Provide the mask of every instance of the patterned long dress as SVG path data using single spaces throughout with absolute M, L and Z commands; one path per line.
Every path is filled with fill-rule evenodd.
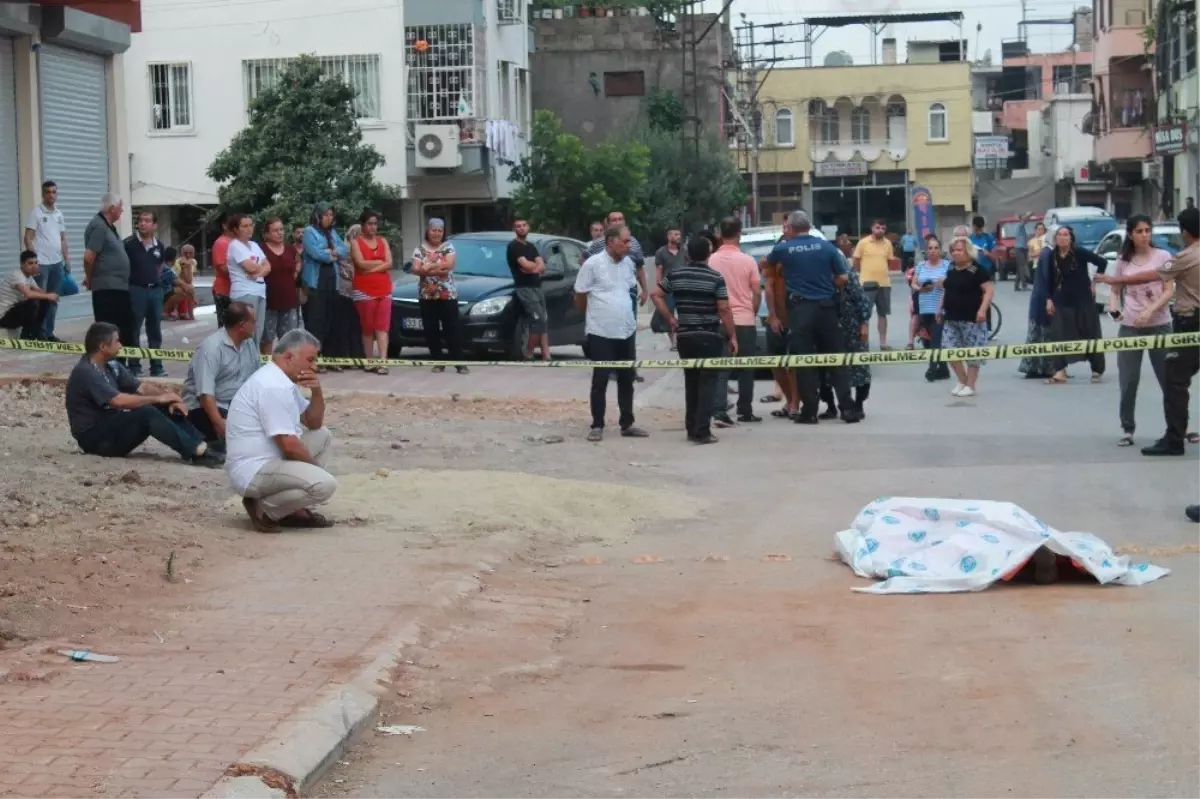
M 1035 272 L 1030 299 L 1026 344 L 1037 344 L 1049 342 L 1051 338 L 1051 325 L 1045 311 L 1047 293 L 1036 278 L 1039 274 Z M 1054 373 L 1051 357 L 1025 357 L 1020 362 L 1018 369 L 1026 378 L 1050 378 Z M 1048 254 L 1049 250 L 1042 250 L 1035 270 L 1050 269 Z
M 868 345 L 861 340 L 860 333 L 861 326 L 869 321 L 873 309 L 872 304 L 863 288 L 857 273 L 851 270 L 848 276 L 848 282 L 842 290 L 842 296 L 840 320 L 845 353 L 868 351 Z M 849 366 L 849 378 L 851 387 L 860 387 L 871 383 L 870 367 L 866 365 Z

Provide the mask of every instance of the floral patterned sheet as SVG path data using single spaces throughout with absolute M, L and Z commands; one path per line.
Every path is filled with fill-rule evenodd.
M 1108 544 L 1089 532 L 1060 532 L 1016 504 L 994 501 L 883 497 L 862 509 L 850 528 L 836 534 L 836 547 L 841 558 L 859 577 L 884 579 L 874 585 L 853 588 L 860 592 L 886 594 L 941 593 L 978 591 L 1016 575 L 1039 548 L 1046 547 L 1060 557 L 1060 570 L 1065 557 L 1076 568 L 1094 576 L 1100 584 L 1143 585 L 1170 574 L 1166 569 L 1146 563 L 1133 563 L 1126 557 L 1116 554 Z

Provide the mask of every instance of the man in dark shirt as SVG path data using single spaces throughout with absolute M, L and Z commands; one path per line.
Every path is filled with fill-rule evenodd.
M 129 294 L 132 311 L 132 331 L 135 338 L 128 343 L 132 346 L 138 345 L 143 325 L 146 331 L 148 346 L 153 349 L 162 348 L 162 326 L 163 290 L 161 284 L 164 261 L 164 247 L 156 236 L 157 227 L 156 214 L 142 210 L 137 219 L 137 234 L 124 240 L 124 245 L 129 261 Z M 166 377 L 161 359 L 151 359 L 150 364 L 150 377 Z M 128 369 L 136 376 L 141 372 L 140 358 L 127 360 Z
M 520 312 L 528 321 L 528 335 L 522 345 L 526 361 L 531 359 L 536 340 L 541 350 L 542 361 L 550 361 L 547 306 L 544 291 L 541 284 L 546 265 L 536 246 L 526 240 L 530 230 L 529 222 L 519 216 L 514 222 L 514 240 L 507 246 L 507 262 L 513 277 L 515 298 Z
M 661 285 L 662 281 L 672 273 L 674 269 L 685 264 L 687 260 L 682 245 L 682 231 L 677 228 L 670 228 L 666 231 L 667 243 L 656 251 L 654 257 L 656 273 L 656 285 Z M 667 304 L 669 308 L 674 309 L 674 299 L 673 295 L 667 295 Z M 677 344 L 674 333 L 669 333 L 671 348 L 675 349 Z
M 803 211 L 794 211 L 789 215 L 784 231 L 786 240 L 776 246 L 767 257 L 767 265 L 778 267 L 775 271 L 783 281 L 787 296 L 788 337 L 789 355 L 802 355 L 840 353 L 843 349 L 837 291 L 848 282 L 846 262 L 832 243 L 811 235 L 811 221 Z M 818 424 L 819 378 L 815 368 L 796 369 L 796 381 L 802 406 L 793 421 L 802 424 Z M 851 400 L 847 370 L 843 367 L 832 367 L 830 374 L 843 422 L 854 423 L 861 419 Z M 782 323 L 776 317 L 770 323 L 777 334 L 782 330 Z
M 122 347 L 117 326 L 98 321 L 90 326 L 85 336 L 85 354 L 70 372 L 65 394 L 66 411 L 72 435 L 85 453 L 106 457 L 124 457 L 151 437 L 172 449 L 188 462 L 212 468 L 220 467 L 220 459 L 209 454 L 202 435 L 186 420 L 186 411 L 178 394 L 140 381 L 115 358 Z
M 693 236 L 687 244 L 688 263 L 677 267 L 663 278 L 652 294 L 654 305 L 675 333 L 680 357 L 685 359 L 722 357 L 727 341 L 731 355 L 737 356 L 737 337 L 726 285 L 723 276 L 706 264 L 712 249 L 710 241 L 703 236 Z M 718 440 L 711 434 L 711 421 L 718 374 L 717 369 L 685 369 L 685 423 L 688 439 L 696 444 L 711 444 Z M 674 314 L 665 299 L 669 294 L 675 297 Z

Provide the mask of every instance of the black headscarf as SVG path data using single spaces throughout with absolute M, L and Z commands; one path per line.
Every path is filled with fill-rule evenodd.
M 332 204 L 325 202 L 318 202 L 314 207 L 313 214 L 311 220 L 311 226 L 324 235 L 330 248 L 334 247 L 332 231 L 332 226 L 328 229 L 322 226 L 322 218 L 325 213 L 332 210 Z

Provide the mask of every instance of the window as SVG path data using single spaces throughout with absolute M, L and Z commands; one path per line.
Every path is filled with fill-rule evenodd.
M 861 107 L 853 109 L 851 116 L 852 138 L 854 144 L 867 144 L 870 140 L 870 113 L 868 109 Z
M 1065 83 L 1067 92 L 1073 94 L 1086 93 L 1087 86 L 1091 79 L 1091 65 L 1060 65 L 1052 67 L 1052 79 L 1053 89 L 1056 94 L 1060 93 L 1060 89 Z
M 467 120 L 486 117 L 484 98 L 486 76 L 483 71 L 487 63 L 482 57 L 482 42 L 477 42 L 471 24 L 410 26 L 406 28 L 408 81 L 407 112 L 410 121 L 425 123 L 455 123 L 461 125 L 464 142 L 479 134 L 477 127 L 466 124 Z
M 190 74 L 190 64 L 186 63 L 149 64 L 151 130 L 155 132 L 179 132 L 192 130 L 192 120 Z
M 779 108 L 775 114 L 775 145 L 782 147 L 791 147 L 795 145 L 794 134 L 793 114 L 791 110 L 786 108 Z
M 626 71 L 622 72 L 604 72 L 604 92 L 607 97 L 645 96 L 645 80 L 643 71 Z
M 498 21 L 502 24 L 515 24 L 521 22 L 521 7 L 523 3 L 516 0 L 497 0 Z
M 500 97 L 499 119 L 508 120 L 514 119 L 514 110 L 512 83 L 512 74 L 509 61 L 498 61 L 498 81 Z
M 946 106 L 941 103 L 934 103 L 929 106 L 928 123 L 928 140 L 933 141 L 946 141 L 948 138 L 947 123 L 947 113 Z
M 517 86 L 516 90 L 517 114 L 515 121 L 522 131 L 527 131 L 530 125 L 529 108 L 529 74 L 528 70 L 517 68 Z
M 836 144 L 840 137 L 839 121 L 836 109 L 830 107 L 822 100 L 815 100 L 810 103 L 810 119 L 816 123 L 817 129 L 816 141 L 826 144 Z
M 340 56 L 318 56 L 324 76 L 343 81 L 355 91 L 355 99 L 351 102 L 357 120 L 379 120 L 380 111 L 379 55 L 344 55 Z M 243 62 L 243 76 L 247 106 L 263 92 L 274 86 L 293 58 L 248 60 Z

